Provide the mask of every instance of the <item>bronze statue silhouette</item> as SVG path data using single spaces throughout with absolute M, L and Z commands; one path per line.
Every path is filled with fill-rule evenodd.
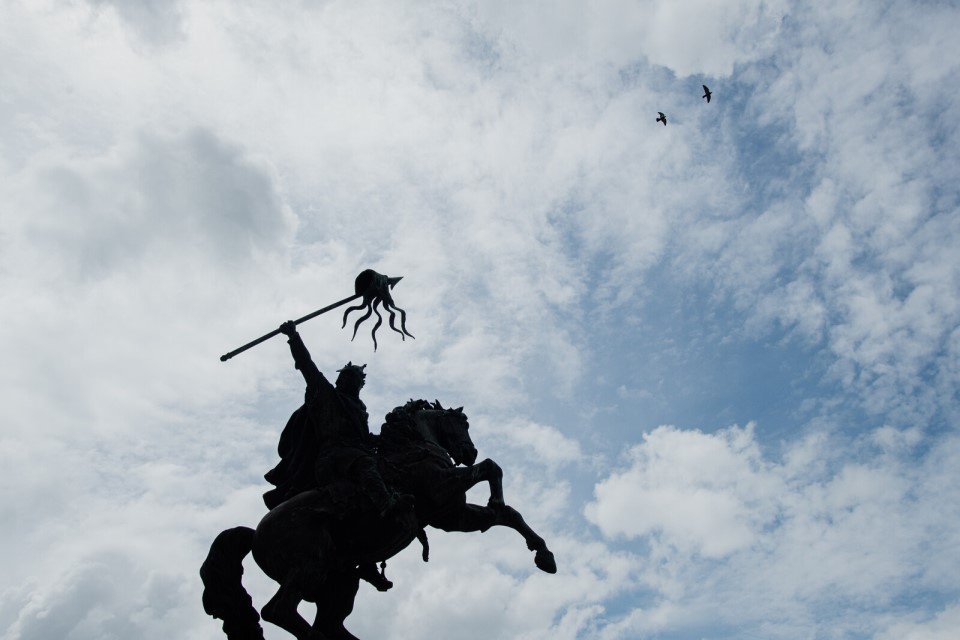
M 555 574 L 556 563 L 544 540 L 525 523 L 520 513 L 503 502 L 502 469 L 489 458 L 476 464 L 477 451 L 469 437 L 467 418 L 461 409 L 445 409 L 437 402 L 411 401 L 389 412 L 379 435 L 370 434 L 366 407 L 360 397 L 366 376 L 363 365 L 346 364 L 332 385 L 316 366 L 294 326 L 362 296 L 364 302 L 344 312 L 343 325 L 352 310 L 368 310 L 354 325 L 354 338 L 360 324 L 375 313 L 379 319 L 371 332 L 376 350 L 376 329 L 381 325 L 380 304 L 390 313 L 390 328 L 406 337 L 405 312 L 394 304 L 390 291 L 401 278 L 390 278 L 368 269 L 356 277 L 354 295 L 291 322 L 221 357 L 222 362 L 280 333 L 287 336 L 294 362 L 306 381 L 305 401 L 288 420 L 277 447 L 281 460 L 265 477 L 274 487 L 263 495 L 268 510 L 255 529 L 241 525 L 221 532 L 215 539 L 199 572 L 204 585 L 203 605 L 206 612 L 223 621 L 223 629 L 230 640 L 262 640 L 261 617 L 242 584 L 242 561 L 251 551 L 258 566 L 280 586 L 262 610 L 262 616 L 302 640 L 358 640 L 343 625 L 352 610 L 361 579 L 384 591 L 393 585 L 384 575 L 385 561 L 419 538 L 425 560 L 429 557 L 425 526 L 451 531 L 485 531 L 496 524 L 517 530 L 534 553 L 537 568 Z M 488 482 L 491 494 L 487 506 L 468 504 L 465 492 L 480 482 Z M 296 610 L 301 600 L 317 603 L 317 615 L 311 625 Z M 401 329 L 395 326 L 395 310 L 401 314 Z
M 662 112 L 658 112 L 659 116 L 656 120 L 658 122 L 662 122 L 665 127 L 667 124 L 667 119 L 664 113 Z
M 547 573 L 556 573 L 556 563 L 544 540 L 525 523 L 520 513 L 503 502 L 502 469 L 490 459 L 474 464 L 478 453 L 468 434 L 468 421 L 461 408 L 449 409 L 421 400 L 412 400 L 388 413 L 379 438 L 377 459 L 384 478 L 398 489 L 415 497 L 415 508 L 382 515 L 363 506 L 361 487 L 342 478 L 327 486 L 301 492 L 269 511 L 254 530 L 246 527 L 229 528 L 216 537 L 200 572 L 205 587 L 203 601 L 206 613 L 223 620 L 223 629 L 230 640 L 262 639 L 259 616 L 241 582 L 243 558 L 251 551 L 258 566 L 280 586 L 277 592 L 262 609 L 263 619 L 280 626 L 300 640 L 359 640 L 344 627 L 359 587 L 361 567 L 389 559 L 418 537 L 423 544 L 423 560 L 429 558 L 424 526 L 431 526 L 446 531 L 485 531 L 492 526 L 507 526 L 519 532 L 535 555 L 535 565 Z M 491 494 L 487 506 L 466 503 L 466 492 L 476 484 L 488 481 Z M 311 625 L 296 611 L 300 601 L 316 602 L 318 614 Z
M 469 422 L 462 409 L 445 409 L 439 404 L 414 399 L 388 413 L 378 437 L 369 433 L 366 408 L 359 396 L 366 378 L 362 367 L 347 363 L 333 385 L 317 369 L 293 322 L 285 322 L 278 330 L 288 336 L 293 360 L 306 381 L 305 403 L 293 414 L 284 429 L 278 449 L 282 461 L 265 476 L 275 486 L 263 496 L 269 511 L 254 529 L 243 526 L 225 530 L 216 537 L 199 573 L 204 584 L 203 603 L 206 613 L 223 620 L 223 629 L 230 640 L 262 639 L 261 619 L 242 583 L 242 561 L 251 551 L 258 566 L 280 586 L 262 610 L 263 619 L 282 627 L 300 640 L 358 640 L 344 627 L 362 578 L 382 591 L 393 585 L 375 568 L 417 539 L 422 543 L 424 561 L 428 556 L 426 525 L 448 531 L 485 531 L 495 525 L 511 527 L 522 535 L 540 570 L 555 574 L 556 563 L 544 540 L 526 524 L 519 512 L 504 503 L 501 468 L 489 458 L 476 464 L 477 451 L 468 433 Z M 489 483 L 490 497 L 486 506 L 468 504 L 465 493 L 480 481 Z M 310 625 L 296 610 L 301 601 L 316 602 L 318 614 Z

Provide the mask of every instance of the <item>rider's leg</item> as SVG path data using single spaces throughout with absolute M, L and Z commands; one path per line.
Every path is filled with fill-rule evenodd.
M 352 467 L 353 474 L 364 493 L 370 498 L 381 517 L 399 507 L 410 506 L 409 500 L 398 500 L 398 496 L 388 490 L 379 471 L 376 460 L 371 456 L 361 456 L 354 461 Z

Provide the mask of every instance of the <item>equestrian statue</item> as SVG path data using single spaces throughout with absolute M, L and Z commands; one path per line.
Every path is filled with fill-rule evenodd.
M 347 362 L 332 385 L 319 370 L 295 327 L 302 320 L 286 322 L 262 340 L 281 333 L 287 337 L 294 363 L 306 382 L 305 401 L 291 416 L 281 434 L 278 450 L 280 462 L 264 476 L 274 487 L 263 495 L 267 511 L 255 528 L 237 526 L 217 535 L 201 568 L 204 611 L 221 621 L 228 640 L 263 640 L 261 619 L 279 626 L 299 640 L 359 640 L 344 627 L 362 580 L 384 592 L 393 586 L 384 573 L 385 561 L 419 539 L 424 562 L 430 553 L 425 528 L 429 526 L 446 531 L 481 532 L 498 525 L 515 529 L 524 539 L 539 569 L 555 574 L 556 563 L 544 540 L 526 524 L 519 512 L 504 503 L 501 468 L 489 458 L 476 463 L 478 453 L 469 435 L 469 422 L 462 408 L 443 408 L 438 401 L 411 400 L 387 413 L 379 434 L 369 432 L 367 409 L 359 395 L 365 383 L 364 367 Z M 261 570 L 280 586 L 259 613 L 242 584 L 243 560 L 250 552 Z M 368 313 L 357 325 L 376 310 L 376 303 L 397 281 L 368 270 L 357 279 L 357 296 L 364 295 L 364 305 L 347 310 L 367 307 Z M 466 492 L 481 481 L 489 484 L 490 496 L 486 506 L 467 503 Z M 301 601 L 316 603 L 316 617 L 311 624 L 297 612 Z M 391 302 L 383 308 L 401 310 Z M 320 312 L 353 299 L 348 298 Z

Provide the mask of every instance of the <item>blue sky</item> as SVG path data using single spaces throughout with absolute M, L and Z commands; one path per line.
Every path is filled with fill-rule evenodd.
M 394 405 L 418 396 L 465 408 L 479 452 L 504 466 L 506 496 L 557 553 L 558 575 L 540 574 L 516 533 L 432 534 L 429 565 L 412 549 L 390 561 L 391 593 L 362 589 L 348 627 L 360 637 L 561 640 L 811 638 L 943 640 L 960 625 L 960 436 L 960 226 L 957 8 L 950 2 L 773 1 L 345 2 L 17 0 L 0 4 L 0 466 L 6 473 L 0 496 L 0 637 L 12 640 L 217 637 L 220 626 L 202 612 L 197 571 L 214 536 L 224 528 L 257 523 L 280 429 L 303 395 L 285 344 L 277 339 L 221 364 L 219 354 L 352 292 L 353 278 L 366 267 L 405 278 L 393 291 L 416 341 L 381 331 L 379 351 L 326 315 L 301 327 L 322 371 L 365 361 L 372 429 Z M 248 560 L 244 583 L 260 606 L 275 588 Z M 268 624 L 267 639 L 288 637 Z

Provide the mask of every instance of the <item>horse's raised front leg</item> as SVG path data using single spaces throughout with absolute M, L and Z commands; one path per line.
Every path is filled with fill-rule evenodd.
M 502 479 L 503 475 L 502 468 L 495 462 L 488 458 L 476 464 L 462 470 L 467 472 L 470 482 L 468 489 L 475 485 L 485 481 L 489 483 L 490 495 L 488 502 L 488 506 L 493 507 L 505 506 L 503 491 Z
M 498 523 L 509 527 L 519 532 L 525 539 L 528 549 L 535 552 L 535 563 L 537 567 L 548 573 L 556 573 L 557 569 L 555 558 L 543 539 L 525 522 L 520 513 L 508 505 L 494 508 L 497 513 Z
M 460 466 L 444 469 L 431 476 L 429 481 L 425 483 L 423 490 L 430 495 L 432 500 L 438 504 L 445 504 L 453 500 L 462 499 L 467 492 L 476 485 L 482 482 L 488 482 L 490 490 L 489 506 L 502 506 L 504 502 L 502 480 L 503 472 L 499 465 L 490 459 L 486 459 L 478 463 L 470 466 Z
M 439 513 L 427 524 L 445 531 L 473 532 L 477 531 L 484 532 L 492 526 L 505 526 L 515 530 L 524 538 L 528 549 L 535 552 L 535 565 L 546 573 L 556 573 L 557 569 L 554 557 L 544 541 L 524 520 L 519 512 L 507 505 L 488 507 L 466 503 L 462 508 Z

